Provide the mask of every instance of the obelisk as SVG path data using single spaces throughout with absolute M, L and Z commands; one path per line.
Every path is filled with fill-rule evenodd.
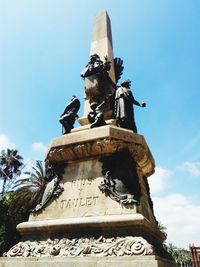
M 113 48 L 112 39 L 111 24 L 110 19 L 106 11 L 102 11 L 97 14 L 95 18 L 93 27 L 92 36 L 91 46 L 90 51 L 90 55 L 94 54 L 98 54 L 103 62 L 105 57 L 107 57 L 109 61 L 111 61 L 112 62 L 110 72 L 109 70 L 109 75 L 113 82 L 115 82 L 114 64 L 112 63 L 114 62 L 113 57 Z M 84 117 L 87 117 L 88 113 L 89 113 L 90 109 L 89 101 L 85 98 L 84 111 Z M 82 120 L 83 119 L 79 120 L 80 124 L 86 124 L 84 119 Z
M 52 197 L 40 211 L 31 214 L 28 221 L 18 224 L 17 228 L 22 236 L 22 240 L 11 248 L 6 254 L 8 258 L 0 260 L 0 266 L 8 267 L 13 266 L 18 267 L 25 266 L 32 267 L 55 266 L 64 267 L 84 267 L 88 266 L 101 267 L 120 265 L 122 267 L 177 267 L 162 245 L 167 236 L 159 228 L 154 212 L 147 177 L 155 172 L 155 161 L 143 136 L 127 129 L 109 124 L 97 127 L 80 127 L 81 130 L 72 131 L 52 140 L 46 155 L 46 161 L 52 165 L 51 172 L 55 172 L 55 177 L 47 184 L 43 196 Z M 102 58 L 106 56 L 113 62 L 112 42 L 110 21 L 106 12 L 101 12 L 96 16 L 93 31 L 90 55 L 96 53 Z M 62 193 L 58 195 L 50 195 L 57 180 L 61 189 Z M 109 74 L 114 81 L 114 72 L 112 67 Z M 14 262 L 11 258 L 15 257 Z M 84 110 L 87 111 L 87 105 Z

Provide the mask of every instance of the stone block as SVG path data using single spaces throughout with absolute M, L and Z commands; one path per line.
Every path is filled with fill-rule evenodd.
M 58 267 L 114 267 L 118 266 L 123 267 L 177 267 L 177 265 L 172 261 L 164 259 L 160 257 L 154 256 L 137 256 L 133 257 L 97 257 L 89 258 L 85 257 L 71 258 L 51 257 L 31 258 L 0 258 L 0 267 L 14 267 L 12 266 L 19 267 Z

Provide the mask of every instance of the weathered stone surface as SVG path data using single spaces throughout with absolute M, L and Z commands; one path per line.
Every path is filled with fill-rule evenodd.
M 142 195 L 138 204 L 130 204 L 124 205 L 112 198 L 112 196 L 105 195 L 99 188 L 99 186 L 104 180 L 102 173 L 102 163 L 97 159 L 90 159 L 86 161 L 77 161 L 67 164 L 63 178 L 59 185 L 64 189 L 61 195 L 50 203 L 41 211 L 30 216 L 29 221 L 58 220 L 56 219 L 76 218 L 98 216 L 131 214 L 131 215 L 139 213 L 143 215 L 147 220 L 156 225 L 155 219 L 152 210 L 148 201 L 148 193 L 145 187 L 141 186 Z M 139 177 L 139 185 L 143 184 L 145 181 L 143 177 Z
M 65 135 L 53 140 L 51 145 L 47 154 L 47 159 L 55 163 L 66 163 L 65 171 L 62 179 L 60 185 L 64 190 L 62 194 L 55 200 L 45 207 L 43 211 L 31 215 L 28 222 L 23 223 L 18 226 L 19 232 L 46 232 L 59 232 L 65 229 L 74 229 L 74 227 L 83 227 L 90 229 L 101 229 L 116 228 L 120 226 L 125 229 L 128 225 L 133 228 L 141 225 L 154 235 L 158 240 L 164 240 L 164 238 L 157 229 L 156 222 L 149 199 L 150 197 L 144 176 L 154 171 L 154 161 L 143 137 L 143 136 L 135 134 L 128 130 L 118 128 L 114 126 L 105 126 L 98 128 L 90 129 Z M 102 172 L 102 164 L 99 160 L 103 156 L 107 156 L 111 155 L 117 151 L 123 150 L 124 148 L 128 148 L 132 157 L 134 156 L 137 165 L 139 182 L 141 189 L 141 196 L 138 203 L 123 205 L 119 202 L 115 201 L 112 197 L 102 193 L 98 186 L 106 179 Z M 87 227 L 84 223 L 84 218 L 87 219 Z M 125 215 L 122 219 L 118 217 L 111 217 Z
M 79 118 L 79 121 L 81 125 L 84 125 L 79 127 L 78 127 L 71 130 L 71 133 L 78 132 L 90 129 L 90 126 L 92 125 L 90 125 L 87 117 L 81 117 L 83 118 Z M 108 125 L 112 125 L 116 126 L 116 120 L 114 119 L 105 118 L 105 114 L 104 113 L 104 117 L 106 121 L 107 126 Z
M 45 233 L 46 232 L 50 233 L 53 232 L 63 232 L 68 231 L 66 232 L 81 230 L 84 234 L 85 229 L 89 230 L 98 231 L 98 230 L 106 232 L 106 231 L 112 231 L 117 232 L 125 229 L 129 229 L 129 232 L 136 232 L 136 229 L 140 231 L 147 232 L 149 236 L 150 236 L 161 241 L 165 239 L 164 235 L 154 226 L 142 215 L 137 213 L 138 214 L 113 215 L 86 217 L 80 218 L 82 217 L 64 219 L 46 220 L 38 220 L 25 222 L 21 223 L 17 226 L 17 230 L 23 233 L 34 233 L 41 232 Z
M 98 238 L 75 238 L 71 239 L 67 238 L 57 239 L 50 239 L 43 241 L 30 241 L 20 242 L 11 248 L 6 254 L 7 257 L 37 257 L 46 256 L 75 257 L 88 256 L 92 257 L 96 256 L 100 256 L 104 257 L 109 256 L 130 256 L 147 255 L 151 255 L 154 253 L 153 246 L 148 243 L 145 239 L 141 237 L 134 236 L 117 237 L 107 238 L 101 236 Z
M 99 186 L 103 180 L 102 172 L 102 164 L 96 159 L 91 160 L 78 162 L 69 163 L 66 167 L 64 175 L 62 180 L 59 185 L 64 188 L 64 192 L 54 201 L 49 205 L 40 213 L 31 216 L 29 220 L 43 220 L 79 217 L 96 216 L 118 214 L 136 213 L 137 209 L 136 205 L 132 205 L 125 207 L 109 197 L 107 197 L 100 191 Z
M 139 172 L 145 177 L 147 177 L 153 173 L 155 169 L 155 163 L 152 155 L 147 145 L 143 136 L 138 134 L 133 133 L 132 131 L 109 125 L 100 127 L 86 130 L 65 135 L 53 140 L 48 151 L 46 158 L 54 163 L 59 162 L 75 161 L 77 160 L 98 157 L 115 153 L 123 150 L 127 148 L 135 161 Z
M 154 171 L 154 161 L 143 137 L 128 130 L 106 125 L 102 127 L 72 133 L 53 140 L 51 145 L 47 154 L 47 158 L 50 162 L 64 165 L 66 164 L 65 170 L 60 185 L 64 190 L 61 195 L 46 206 L 43 211 L 31 215 L 28 222 L 21 223 L 17 227 L 26 241 L 29 235 L 33 243 L 38 242 L 38 235 L 54 234 L 58 235 L 63 233 L 67 234 L 66 239 L 73 232 L 72 239 L 77 241 L 80 246 L 85 244 L 84 238 L 89 239 L 93 238 L 93 233 L 104 234 L 106 236 L 111 233 L 110 240 L 112 239 L 111 245 L 112 249 L 118 241 L 115 242 L 115 238 L 120 235 L 122 245 L 128 235 L 132 241 L 136 238 L 144 238 L 149 241 L 150 247 L 153 243 L 153 252 L 155 247 L 157 252 L 165 237 L 158 229 L 149 198 L 150 198 L 146 181 L 146 176 Z M 105 176 L 102 171 L 103 166 L 109 157 L 125 150 L 134 160 L 138 175 L 138 183 L 141 190 L 141 196 L 137 204 L 135 203 L 124 205 L 101 191 L 99 186 L 105 180 Z M 23 248 L 24 244 L 27 249 L 27 243 L 20 243 L 18 247 L 13 248 L 13 251 Z M 50 236 L 46 236 L 43 241 L 47 240 Z M 85 233 L 85 238 L 81 233 Z M 60 243 L 62 238 L 58 238 Z
M 59 257 L 51 257 L 29 258 L 0 258 L 0 266 L 3 267 L 48 267 L 86 267 L 114 267 L 118 266 L 123 267 L 177 267 L 175 263 L 157 256 L 150 256 L 144 255 L 146 256 L 137 256 L 133 257 L 129 256 L 125 257 L 76 257 L 72 258 L 66 257 L 67 258 Z

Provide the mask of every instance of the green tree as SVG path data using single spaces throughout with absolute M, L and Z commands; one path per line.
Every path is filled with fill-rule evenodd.
M 184 267 L 188 267 L 192 266 L 192 259 L 190 254 L 189 251 L 177 247 L 171 243 L 170 242 L 167 246 L 166 244 L 167 251 L 170 253 L 174 260 L 177 264 L 179 266 Z
M 20 222 L 20 219 L 17 219 L 9 214 L 9 205 L 11 198 L 12 193 L 8 193 L 3 195 L 5 196 L 1 199 L 0 204 L 0 250 L 0 256 L 2 256 L 5 251 L 6 251 L 16 243 L 18 242 L 20 238 L 20 234 L 18 233 L 16 229 L 16 225 Z
M 167 239 L 167 231 L 166 233 L 167 229 L 161 222 L 158 222 L 157 226 L 158 228 L 165 236 Z
M 17 232 L 16 227 L 20 222 L 27 221 L 29 216 L 30 211 L 40 200 L 42 196 L 46 184 L 45 173 L 43 165 L 41 161 L 37 161 L 35 166 L 31 168 L 34 171 L 25 173 L 28 178 L 19 177 L 18 179 L 15 179 L 14 185 L 11 189 L 15 190 L 9 193 L 4 193 L 3 197 L 0 201 L 0 256 L 6 251 L 7 251 L 15 244 L 20 241 L 20 234 Z
M 44 192 L 46 184 L 45 172 L 44 167 L 41 161 L 36 161 L 36 164 L 33 168 L 32 166 L 33 172 L 27 172 L 24 174 L 28 175 L 28 178 L 20 178 L 16 180 L 13 189 L 16 189 L 13 193 L 11 201 L 9 206 L 9 210 L 12 215 L 21 214 L 29 214 L 30 210 L 35 207 L 37 203 L 41 200 L 43 192 Z
M 3 197 L 3 196 L 6 191 L 6 185 L 8 180 L 12 180 L 15 176 L 19 176 L 21 173 L 21 169 L 23 165 L 24 167 L 23 158 L 18 154 L 18 150 L 14 149 L 9 149 L 9 147 L 6 151 L 4 150 L 1 151 L 0 160 L 0 178 L 4 180 L 3 181 L 1 196 Z

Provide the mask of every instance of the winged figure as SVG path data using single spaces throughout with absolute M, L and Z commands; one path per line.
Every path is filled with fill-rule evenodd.
M 123 60 L 120 58 L 116 57 L 114 60 L 114 68 L 115 72 L 116 84 L 117 84 L 121 77 L 123 73 L 124 68 L 123 64 Z

